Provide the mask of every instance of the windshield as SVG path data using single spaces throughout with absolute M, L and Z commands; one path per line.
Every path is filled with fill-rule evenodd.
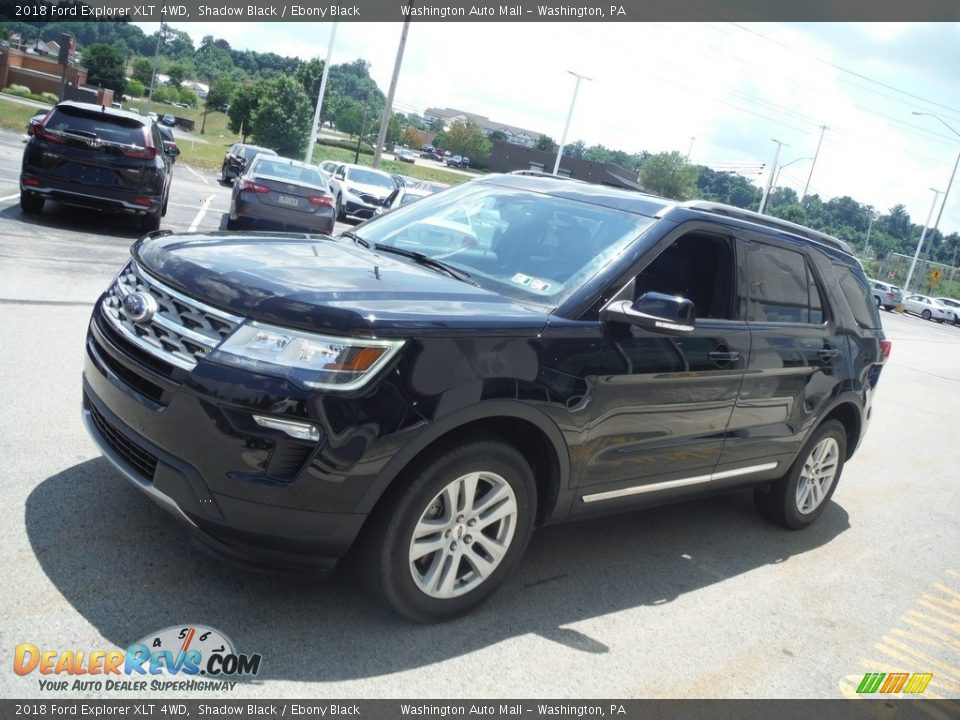
M 103 141 L 138 147 L 146 147 L 146 138 L 142 123 L 130 118 L 88 111 L 70 106 L 60 106 L 54 110 L 45 126 L 46 130 L 71 134 Z
M 367 242 L 417 252 L 464 270 L 481 286 L 511 297 L 547 306 L 556 306 L 605 266 L 655 221 L 651 218 L 557 197 L 509 189 L 486 183 L 468 183 L 435 196 L 409 204 L 364 225 L 362 236 Z
M 327 184 L 320 172 L 315 168 L 272 160 L 259 156 L 251 170 L 256 175 L 266 175 L 275 178 L 287 180 L 296 183 L 301 183 L 326 188 Z
M 393 190 L 396 186 L 392 178 L 373 171 L 363 169 L 351 168 L 348 172 L 350 180 L 356 183 L 367 184 Z

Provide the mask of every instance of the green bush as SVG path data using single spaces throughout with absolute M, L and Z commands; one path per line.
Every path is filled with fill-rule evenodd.
M 317 140 L 317 145 L 323 145 L 331 147 L 335 147 L 351 151 L 356 151 L 357 144 L 356 141 L 342 140 L 334 140 L 326 139 L 321 141 Z M 374 151 L 372 144 L 368 143 L 361 143 L 360 150 L 361 154 L 368 154 L 372 155 Z
M 153 102 L 179 102 L 179 92 L 176 88 L 170 87 L 161 87 L 159 88 L 155 88 L 153 94 Z
M 19 85 L 11 85 L 3 89 L 3 92 L 14 95 L 27 98 L 32 96 L 31 90 L 25 86 Z
M 125 96 L 132 98 L 139 98 L 144 96 L 145 92 L 145 87 L 143 83 L 138 80 L 129 80 L 126 85 L 125 90 Z
M 187 88 L 181 88 L 179 91 L 179 102 L 194 107 L 198 104 L 198 98 L 195 92 Z
M 40 93 L 39 99 L 43 102 L 51 104 L 57 104 L 59 101 L 59 97 L 52 93 L 48 92 Z

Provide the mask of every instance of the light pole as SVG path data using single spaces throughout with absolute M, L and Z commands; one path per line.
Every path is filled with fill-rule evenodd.
M 779 166 L 776 170 L 772 184 L 774 189 L 776 188 L 780 171 L 784 168 L 796 162 L 804 160 L 808 160 L 813 159 L 810 157 L 801 157 Z
M 319 130 L 317 126 L 320 118 L 323 100 L 330 68 L 332 54 L 338 23 L 334 22 L 332 26 L 328 45 L 327 54 L 321 79 L 313 121 L 311 127 L 305 162 L 309 164 L 313 162 L 312 158 L 317 137 Z
M 403 25 L 400 42 L 398 48 L 390 86 L 389 87 L 381 120 L 381 124 L 376 143 L 371 167 L 379 168 L 382 150 L 392 113 L 392 107 L 402 62 L 411 19 L 408 15 Z
M 566 142 L 567 135 L 572 117 L 581 80 L 591 80 L 593 79 L 568 70 L 568 73 L 575 76 L 576 80 L 573 94 L 565 124 L 553 171 L 553 175 L 557 175 L 561 159 Z
M 868 259 L 868 252 L 869 242 L 872 226 L 875 222 L 876 216 L 874 212 L 871 212 L 870 214 L 867 233 L 866 232 L 866 236 L 863 254 L 864 255 L 864 259 Z
M 695 137 L 690 137 L 690 143 L 687 154 L 686 153 L 685 163 L 689 165 L 689 162 L 692 151 L 693 146 L 696 139 Z
M 934 199 L 929 212 L 914 255 L 911 264 L 903 289 L 904 296 L 908 294 L 910 284 L 920 252 L 924 242 L 925 236 L 939 196 L 943 192 L 933 188 L 929 188 L 934 192 Z
M 770 139 L 777 145 L 768 181 L 761 199 L 758 211 L 762 215 L 764 213 L 776 170 L 780 151 L 782 147 L 788 147 L 790 146 L 776 139 Z
M 815 153 L 813 161 L 803 193 L 800 200 L 801 202 L 805 199 L 810 183 L 819 153 L 821 147 L 824 134 L 827 129 L 830 129 L 825 125 L 821 125 L 821 133 Z
M 945 191 L 943 201 L 933 227 L 933 234 L 931 240 L 931 244 L 935 235 L 938 230 L 939 224 L 941 218 L 955 177 L 957 172 L 958 165 L 960 165 L 960 154 L 959 152 Z M 948 129 L 960 138 L 960 133 L 935 114 L 923 112 L 913 111 L 912 115 L 923 116 L 927 116 L 935 118 Z

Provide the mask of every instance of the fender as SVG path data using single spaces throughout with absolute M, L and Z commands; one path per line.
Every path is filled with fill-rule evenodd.
M 848 443 L 847 454 L 848 460 L 859 446 L 868 421 L 864 416 L 863 398 L 853 390 L 846 390 L 830 400 L 817 414 L 817 423 L 810 426 L 803 434 L 799 447 L 801 449 L 815 430 L 836 408 L 842 405 L 852 405 L 856 414 L 859 425 L 859 432 L 852 443 Z
M 549 417 L 533 406 L 516 400 L 490 400 L 480 402 L 457 410 L 428 425 L 414 438 L 400 449 L 370 484 L 360 501 L 356 512 L 369 514 L 386 490 L 408 465 L 418 457 L 428 446 L 459 428 L 480 420 L 499 418 L 509 418 L 525 421 L 537 427 L 547 438 L 554 449 L 559 470 L 559 491 L 556 505 L 550 516 L 551 521 L 565 516 L 574 496 L 569 492 L 570 464 L 567 444 L 560 430 Z

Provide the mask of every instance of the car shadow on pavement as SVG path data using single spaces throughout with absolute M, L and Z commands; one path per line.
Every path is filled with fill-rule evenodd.
M 637 607 L 662 604 L 722 581 L 818 548 L 850 528 L 846 511 L 832 502 L 818 522 L 804 532 L 789 532 L 766 524 L 754 512 L 749 491 L 602 519 L 544 528 L 536 533 L 518 570 L 485 605 L 466 617 L 436 626 L 409 625 L 385 610 L 345 573 L 337 573 L 329 583 L 305 576 L 263 574 L 237 569 L 208 557 L 194 546 L 182 526 L 118 475 L 102 457 L 66 469 L 40 483 L 26 500 L 25 521 L 30 544 L 45 574 L 74 609 L 116 647 L 125 648 L 151 632 L 175 625 L 198 624 L 214 627 L 232 639 L 239 653 L 262 653 L 264 663 L 258 680 L 328 681 L 357 679 L 399 672 L 455 658 L 511 638 L 532 633 L 585 653 L 606 653 L 606 645 L 564 625 Z
M 0 210 L 0 218 L 38 227 L 90 233 L 100 237 L 111 237 L 127 239 L 137 238 L 142 234 L 138 218 L 126 215 L 107 214 L 93 210 L 65 206 L 55 201 L 47 201 L 40 215 L 27 215 L 16 204 Z

